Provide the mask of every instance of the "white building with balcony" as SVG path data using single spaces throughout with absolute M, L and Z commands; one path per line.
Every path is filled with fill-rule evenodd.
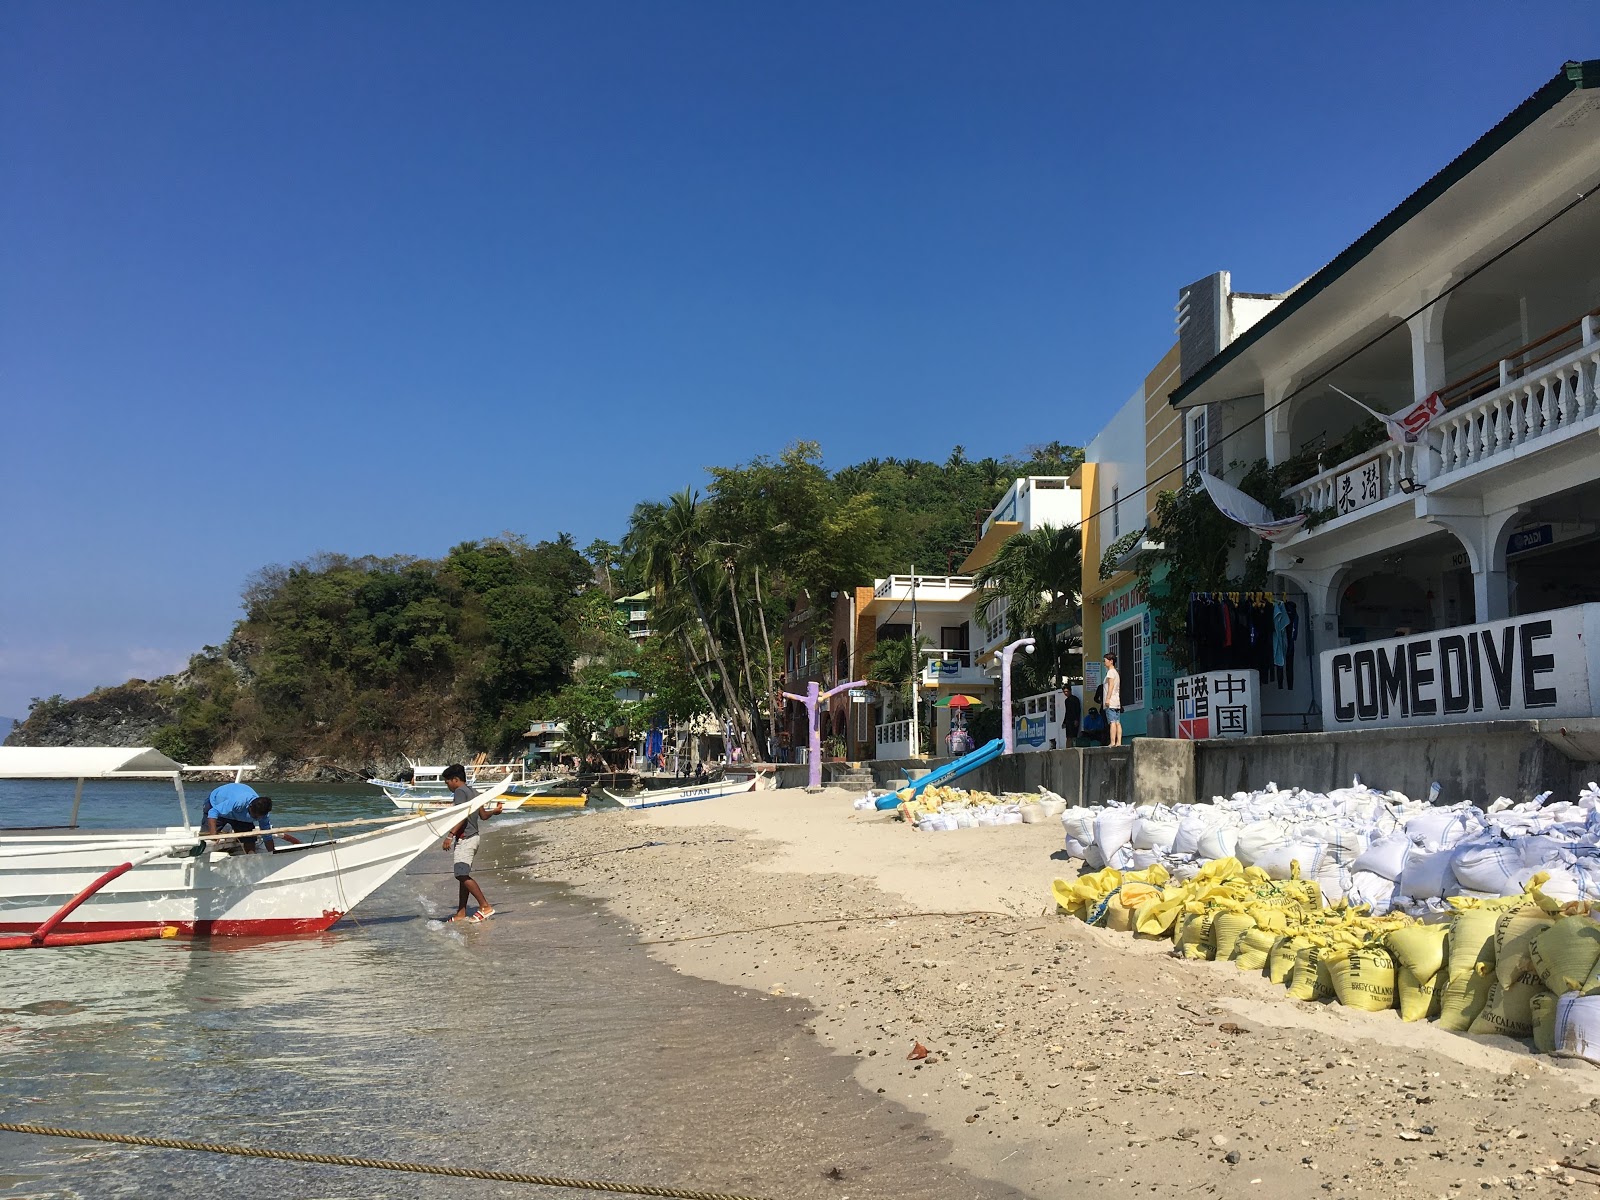
M 899 637 L 915 637 L 920 645 L 919 712 L 934 712 L 934 744 L 918 747 L 926 755 L 944 754 L 952 722 L 951 710 L 934 706 L 940 698 L 958 694 L 974 695 L 985 704 L 997 703 L 996 681 L 978 664 L 974 646 L 976 598 L 972 576 L 896 575 L 874 581 L 873 596 L 859 611 L 874 622 L 876 646 Z M 898 751 L 909 743 L 908 713 L 887 713 L 878 730 L 878 757 L 899 757 Z
M 963 572 L 972 573 L 991 563 L 1004 543 L 1018 533 L 1030 533 L 1046 527 L 1064 528 L 1077 526 L 1082 516 L 1081 491 L 1068 476 L 1032 476 L 1016 479 L 982 524 L 978 541 L 962 565 Z M 985 631 L 981 622 L 975 625 L 977 662 L 988 662 L 1001 647 L 1021 634 L 1011 629 L 1003 599 L 991 608 L 989 629 Z
M 1300 533 L 1272 548 L 1271 569 L 1305 593 L 1316 649 L 1509 617 L 1600 599 L 1600 196 L 1600 60 L 1567 63 L 1553 79 L 1341 253 L 1235 336 L 1202 295 L 1196 327 L 1213 337 L 1207 361 L 1187 362 L 1171 401 L 1185 414 L 1186 458 L 1210 463 L 1214 471 L 1261 454 L 1296 476 L 1283 499 L 1312 518 Z M 1436 394 L 1443 410 L 1414 444 L 1395 443 L 1343 391 L 1378 413 L 1399 413 Z

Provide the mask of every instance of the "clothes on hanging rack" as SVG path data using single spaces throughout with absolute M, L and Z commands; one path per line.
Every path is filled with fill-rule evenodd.
M 1188 620 L 1191 662 L 1195 671 L 1252 669 L 1258 672 L 1263 684 L 1294 688 L 1294 652 L 1299 633 L 1299 616 L 1296 604 L 1280 592 L 1192 592 L 1189 603 Z

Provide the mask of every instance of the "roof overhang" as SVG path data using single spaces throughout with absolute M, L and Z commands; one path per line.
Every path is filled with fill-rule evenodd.
M 1595 184 L 1600 126 L 1600 59 L 1565 63 L 1562 71 L 1286 298 L 1267 315 L 1177 387 L 1168 398 L 1174 406 L 1189 407 L 1260 394 L 1267 376 L 1292 364 L 1291 374 L 1299 379 L 1332 362 L 1378 301 L 1404 291 L 1447 286 L 1526 235 Z M 1390 323 L 1407 313 L 1378 313 Z M 1470 257 L 1459 252 L 1463 241 L 1474 247 Z
M 184 769 L 182 764 L 153 748 L 107 747 L 0 747 L 0 779 L 127 779 L 174 778 Z
M 1021 521 L 993 521 L 983 533 L 977 543 L 962 564 L 959 571 L 964 575 L 971 573 L 990 562 L 995 556 L 1001 544 L 1022 529 Z

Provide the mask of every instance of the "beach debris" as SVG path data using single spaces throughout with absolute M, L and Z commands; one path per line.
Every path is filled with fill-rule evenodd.
M 927 1058 L 930 1052 L 928 1047 L 917 1041 L 910 1052 L 907 1056 L 907 1061 L 917 1061 Z
M 1223 1022 L 1217 1026 L 1221 1032 L 1236 1036 L 1240 1036 L 1249 1032 L 1248 1030 L 1232 1022 Z

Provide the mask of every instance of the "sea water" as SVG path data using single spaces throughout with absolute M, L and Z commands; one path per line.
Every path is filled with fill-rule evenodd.
M 477 876 L 500 914 L 479 926 L 440 925 L 457 897 L 447 852 L 429 851 L 327 933 L 280 940 L 169 941 L 0 953 L 0 1120 L 550 1175 L 632 1181 L 774 1197 L 1000 1197 L 1014 1193 L 944 1166 L 947 1147 L 918 1117 L 855 1084 L 850 1060 L 829 1053 L 805 1032 L 812 1010 L 792 998 L 768 998 L 681 975 L 635 946 L 636 932 L 595 903 L 536 877 L 540 820 L 621 820 L 614 813 L 501 817 L 487 823 Z M 567 1195 L 538 1187 L 245 1159 L 0 1133 L 0 1197 L 498 1197 Z M 131 827 L 176 821 L 170 784 L 87 785 L 79 821 L 83 827 Z M 279 825 L 389 814 L 375 788 L 259 784 L 275 797 Z M 0 826 L 63 821 L 71 801 L 57 784 L 0 783 Z M 191 817 L 208 788 L 190 789 Z

